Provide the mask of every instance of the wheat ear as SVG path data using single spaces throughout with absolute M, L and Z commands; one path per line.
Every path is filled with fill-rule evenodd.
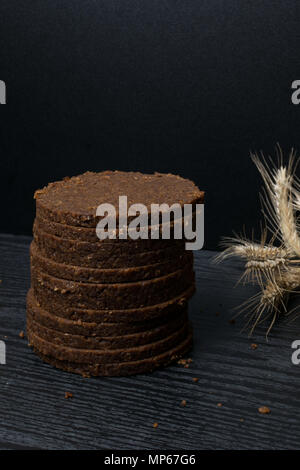
M 270 244 L 265 244 L 266 240 L 266 235 L 264 231 L 262 234 L 261 242 L 259 243 L 254 242 L 240 236 L 224 238 L 222 245 L 227 248 L 214 259 L 218 262 L 230 257 L 238 257 L 246 260 L 245 271 L 240 280 L 253 282 L 257 281 L 259 285 L 263 286 L 265 278 L 269 279 L 272 272 L 276 270 L 279 270 L 288 263 L 288 251 L 282 247 L 277 247 Z
M 278 228 L 280 229 L 281 239 L 283 243 L 290 255 L 300 257 L 300 239 L 298 235 L 296 220 L 294 212 L 294 205 L 293 194 L 296 192 L 292 185 L 293 181 L 293 169 L 294 153 L 291 151 L 289 166 L 286 168 L 281 165 L 278 169 L 269 167 L 260 160 L 256 154 L 251 156 L 258 169 L 265 183 L 269 198 L 265 198 L 265 206 L 267 210 L 266 217 L 273 228 L 273 232 L 278 233 Z

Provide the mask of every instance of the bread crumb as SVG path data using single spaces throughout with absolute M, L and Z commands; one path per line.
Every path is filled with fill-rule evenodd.
M 81 374 L 82 378 L 91 378 L 90 374 L 83 372 Z
M 192 363 L 192 359 L 190 358 L 186 359 L 179 359 L 177 363 L 180 365 L 184 365 L 183 366 L 188 368 L 190 363 Z
M 265 406 L 262 406 L 258 408 L 259 413 L 262 414 L 269 414 L 271 411 L 269 407 Z
M 19 337 L 23 339 L 25 336 L 24 331 L 20 331 L 19 336 Z
M 218 407 L 222 407 L 224 405 L 222 403 L 218 403 L 217 406 Z
M 65 399 L 73 398 L 73 394 L 70 392 L 65 392 Z
M 153 423 L 153 428 L 157 428 L 158 427 L 158 423 L 156 422 Z
M 252 343 L 251 345 L 251 349 L 254 350 L 256 350 L 258 346 L 256 343 Z
M 196 383 L 200 380 L 199 379 L 198 377 L 195 377 L 191 380 L 194 380 L 192 381 Z
M 180 365 L 185 365 L 186 364 L 186 360 L 184 359 L 179 359 L 177 363 Z
M 186 400 L 182 400 L 181 402 L 181 406 L 185 407 L 187 403 Z

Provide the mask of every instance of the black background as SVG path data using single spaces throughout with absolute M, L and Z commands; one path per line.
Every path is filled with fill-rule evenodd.
M 249 157 L 249 150 L 262 150 L 271 154 L 277 141 L 286 152 L 293 146 L 300 149 L 300 107 L 291 104 L 291 82 L 300 78 L 300 3 L 296 0 L 275 1 L 217 0 L 168 1 L 164 0 L 0 0 L 0 79 L 7 83 L 7 105 L 0 107 L 0 189 L 1 203 L 0 232 L 30 233 L 34 215 L 33 191 L 51 181 L 90 170 L 116 169 L 171 172 L 192 178 L 206 193 L 206 248 L 216 248 L 221 236 L 246 227 L 258 226 L 260 215 L 258 192 L 261 182 L 256 170 Z

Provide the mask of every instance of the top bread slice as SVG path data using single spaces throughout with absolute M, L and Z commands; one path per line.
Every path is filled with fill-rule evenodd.
M 100 219 L 96 214 L 97 207 L 102 203 L 111 204 L 115 207 L 117 220 L 119 216 L 119 196 L 127 196 L 127 206 L 137 203 L 145 205 L 150 214 L 151 204 L 167 204 L 171 206 L 176 202 L 182 207 L 186 204 L 193 204 L 202 203 L 204 199 L 204 193 L 191 181 L 176 175 L 156 173 L 152 174 L 144 174 L 137 172 L 107 171 L 98 173 L 88 172 L 81 175 L 55 182 L 35 192 L 36 206 L 36 217 L 72 226 L 95 227 Z

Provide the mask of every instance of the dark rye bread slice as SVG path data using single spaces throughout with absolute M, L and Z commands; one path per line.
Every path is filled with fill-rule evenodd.
M 87 337 L 93 337 L 97 336 L 101 337 L 125 335 L 139 333 L 145 333 L 156 328 L 166 326 L 173 321 L 180 317 L 184 316 L 187 312 L 187 307 L 178 308 L 177 311 L 167 313 L 163 316 L 155 317 L 149 320 L 140 321 L 120 322 L 111 323 L 111 322 L 96 323 L 92 321 L 70 320 L 69 319 L 60 317 L 41 308 L 38 303 L 34 298 L 31 289 L 27 296 L 27 312 L 30 312 L 35 321 L 41 325 L 54 330 L 59 331 L 67 335 L 77 335 Z
M 149 324 L 149 329 L 145 331 L 137 333 L 125 334 L 120 335 L 118 329 L 115 336 L 88 336 L 69 334 L 65 333 L 52 328 L 45 327 L 30 309 L 27 309 L 27 327 L 43 339 L 58 345 L 82 349 L 116 349 L 131 348 L 152 343 L 167 337 L 182 327 L 187 321 L 187 313 L 185 312 L 166 323 L 153 329 Z
M 97 235 L 95 228 L 82 227 L 63 224 L 44 219 L 40 217 L 36 217 L 34 224 L 34 230 L 40 230 L 51 235 L 67 239 L 78 241 L 83 241 L 93 243 L 121 243 L 126 246 L 126 243 L 136 243 L 133 239 L 129 237 L 125 239 L 119 239 L 119 232 L 117 228 L 116 233 L 116 239 L 112 239 L 108 238 L 100 241 Z M 148 249 L 152 251 L 156 249 L 161 249 L 165 247 L 172 246 L 176 247 L 182 241 L 174 238 L 174 221 L 170 223 L 170 239 L 162 239 L 162 230 L 164 226 L 161 223 L 158 228 L 159 230 L 159 239 L 151 239 L 151 226 L 149 226 L 147 231 L 148 235 L 148 239 L 141 239 L 137 241 L 140 243 L 145 251 Z M 193 222 L 195 219 L 195 213 L 193 213 Z M 176 221 L 176 223 L 182 223 L 182 221 Z
M 103 203 L 108 203 L 114 205 L 118 218 L 119 196 L 126 195 L 128 207 L 135 203 L 145 204 L 149 213 L 151 204 L 165 204 L 172 205 L 177 202 L 181 207 L 185 204 L 195 204 L 203 201 L 204 193 L 197 188 L 193 182 L 176 175 L 155 173 L 156 174 L 144 174 L 136 172 L 106 171 L 99 173 L 87 172 L 81 175 L 55 182 L 35 192 L 36 206 L 36 215 L 41 218 L 68 225 L 92 227 L 96 227 L 99 217 L 96 216 L 96 208 Z
M 151 372 L 161 367 L 164 367 L 176 361 L 185 355 L 192 348 L 192 333 L 190 329 L 187 336 L 180 344 L 161 354 L 137 361 L 107 364 L 83 364 L 63 360 L 59 360 L 49 355 L 43 354 L 34 343 L 34 338 L 31 338 L 31 345 L 35 353 L 45 362 L 59 369 L 69 372 L 79 374 L 85 377 L 94 376 L 126 376 Z
M 29 290 L 27 296 L 27 309 L 31 311 L 38 322 L 47 327 L 52 328 L 65 333 L 89 336 L 107 336 L 111 335 L 141 332 L 159 326 L 168 322 L 180 315 L 188 309 L 188 300 L 193 293 L 193 288 L 191 287 L 180 296 L 164 303 L 139 309 L 117 310 L 90 310 L 70 308 L 63 309 L 52 302 L 40 303 L 40 299 L 36 299 L 33 294 L 33 289 Z
M 64 280 L 49 275 L 40 270 L 35 267 L 31 267 L 31 281 L 35 295 L 42 299 L 44 294 L 50 301 L 55 302 L 63 307 L 77 307 L 97 309 L 127 309 L 148 306 L 167 301 L 183 293 L 190 285 L 194 283 L 194 273 L 190 266 L 185 267 L 170 274 L 150 280 L 125 283 L 108 284 L 92 283 L 86 283 Z M 51 295 L 49 297 L 49 291 L 51 291 Z
M 109 363 L 135 361 L 161 354 L 175 347 L 185 339 L 189 331 L 189 327 L 187 322 L 179 329 L 171 334 L 167 337 L 154 342 L 153 343 L 131 348 L 117 349 L 96 349 L 98 350 L 72 348 L 56 344 L 52 341 L 47 341 L 41 337 L 38 330 L 34 331 L 30 322 L 27 323 L 27 335 L 29 343 L 37 347 L 39 351 L 46 355 L 48 355 L 60 360 L 65 360 L 70 362 L 83 363 L 98 363 L 102 364 Z
M 192 251 L 188 251 L 168 262 L 161 263 L 133 268 L 113 269 L 103 269 L 87 268 L 78 266 L 74 266 L 56 262 L 43 256 L 37 246 L 32 241 L 30 248 L 31 265 L 50 275 L 63 279 L 80 282 L 105 283 L 115 283 L 130 282 L 151 279 L 165 275 L 189 264 L 192 268 L 193 258 Z
M 145 251 L 139 251 L 139 242 L 107 244 L 83 242 L 79 242 L 50 235 L 40 230 L 34 232 L 34 240 L 42 255 L 51 259 L 56 262 L 78 266 L 102 269 L 109 269 L 135 267 L 171 261 L 173 259 L 182 255 L 185 251 L 185 244 L 183 240 L 180 240 L 181 244 L 174 247 L 170 246 L 161 250 Z

